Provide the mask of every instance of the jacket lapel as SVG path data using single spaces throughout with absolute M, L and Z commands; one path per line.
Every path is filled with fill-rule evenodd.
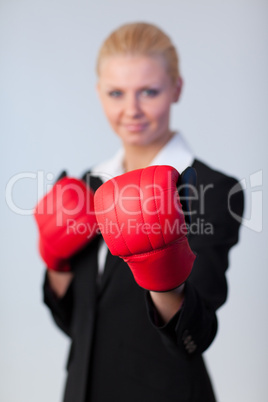
M 104 271 L 99 283 L 99 295 L 103 292 L 111 279 L 115 271 L 123 260 L 119 257 L 115 256 L 112 255 L 109 249 L 108 250 L 105 263 Z

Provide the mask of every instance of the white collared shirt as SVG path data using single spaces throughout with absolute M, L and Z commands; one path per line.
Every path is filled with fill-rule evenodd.
M 162 148 L 151 162 L 149 166 L 156 165 L 168 165 L 173 167 L 180 173 L 184 170 L 189 166 L 191 166 L 194 160 L 194 156 L 189 146 L 180 132 L 176 132 L 166 145 Z M 120 175 L 124 173 L 123 163 L 124 159 L 124 149 L 120 148 L 113 157 L 93 167 L 92 172 L 94 175 L 98 176 L 105 182 L 114 177 Z

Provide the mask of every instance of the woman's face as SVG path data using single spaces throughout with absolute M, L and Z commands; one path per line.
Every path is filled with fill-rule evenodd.
M 97 88 L 104 111 L 112 128 L 121 139 L 124 145 L 146 146 L 152 144 L 163 143 L 170 137 L 171 133 L 169 128 L 170 108 L 172 104 L 178 100 L 181 89 L 181 78 L 176 84 L 172 83 L 170 78 L 166 71 L 164 63 L 161 57 L 131 56 L 113 56 L 104 60 L 101 65 Z

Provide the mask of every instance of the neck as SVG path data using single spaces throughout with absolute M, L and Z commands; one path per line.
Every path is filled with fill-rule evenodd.
M 147 167 L 158 153 L 166 144 L 171 138 L 174 134 L 174 132 L 170 132 L 162 141 L 144 146 L 132 145 L 124 144 L 125 157 L 124 158 L 124 168 L 126 172 Z

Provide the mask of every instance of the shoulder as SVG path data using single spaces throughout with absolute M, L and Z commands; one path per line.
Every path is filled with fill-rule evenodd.
M 235 198 L 241 205 L 242 209 L 244 200 L 243 190 L 241 185 L 237 178 L 233 177 L 213 168 L 212 167 L 197 159 L 194 159 L 193 166 L 197 173 L 197 186 L 203 186 L 203 192 L 205 187 L 213 189 L 212 194 L 217 198 L 227 197 L 231 203 L 231 197 L 234 201 Z
M 237 178 L 226 174 L 209 166 L 203 162 L 195 158 L 193 165 L 196 171 L 197 175 L 197 186 L 199 194 L 207 193 L 208 199 L 219 204 L 223 207 L 223 206 L 238 215 L 242 217 L 244 206 L 244 196 L 242 187 Z
M 81 179 L 87 183 L 87 184 L 94 192 L 103 184 L 103 180 L 99 176 L 95 175 L 93 171 L 92 170 L 88 170 L 84 172 L 81 178 Z
M 226 186 L 230 186 L 235 185 L 238 181 L 237 179 L 224 173 L 219 170 L 217 170 L 206 164 L 204 162 L 197 159 L 194 159 L 193 165 L 192 165 L 195 169 L 197 173 L 197 179 L 199 183 L 210 184 L 210 183 L 216 185 L 220 184 L 224 184 Z
M 232 233 L 237 237 L 237 231 L 241 223 L 244 209 L 244 196 L 242 187 L 237 179 L 211 167 L 201 161 L 195 159 L 192 166 L 195 168 L 197 175 L 197 187 L 196 198 L 192 204 L 197 217 L 213 224 L 216 234 L 220 232 L 226 240 L 230 237 Z

